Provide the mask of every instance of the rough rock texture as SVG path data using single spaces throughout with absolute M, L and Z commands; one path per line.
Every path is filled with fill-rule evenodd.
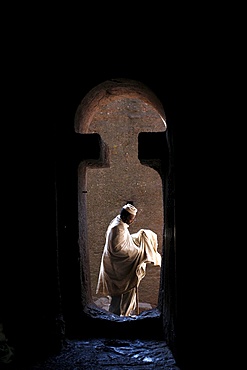
M 130 370 L 137 369 L 160 369 L 179 370 L 171 353 L 168 347 L 164 341 L 156 341 L 134 340 L 135 341 L 124 340 L 92 339 L 94 340 L 74 341 L 68 341 L 63 351 L 57 356 L 52 357 L 41 363 L 34 365 L 27 370 L 74 370 L 85 369 L 89 370 L 112 369 L 126 369 Z M 24 367 L 20 370 L 26 369 Z

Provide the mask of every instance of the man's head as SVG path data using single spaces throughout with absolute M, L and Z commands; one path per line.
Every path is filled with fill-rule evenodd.
M 132 224 L 132 223 L 135 219 L 137 211 L 137 208 L 132 205 L 133 204 L 127 203 L 129 204 L 124 205 L 121 211 L 120 216 L 123 222 L 127 223 L 128 225 Z

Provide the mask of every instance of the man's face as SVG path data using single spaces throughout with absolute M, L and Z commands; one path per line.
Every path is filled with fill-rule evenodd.
M 135 221 L 135 218 L 136 216 L 132 214 L 129 214 L 127 218 L 127 224 L 130 225 Z

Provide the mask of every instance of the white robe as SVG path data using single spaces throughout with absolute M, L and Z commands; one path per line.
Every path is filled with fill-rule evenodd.
M 101 293 L 104 295 L 116 296 L 127 292 L 140 284 L 146 273 L 146 263 L 152 263 L 157 266 L 161 266 L 161 256 L 157 249 L 158 245 L 157 236 L 153 231 L 146 229 L 140 229 L 136 234 L 130 234 L 129 229 L 129 225 L 125 223 L 121 220 L 120 215 L 114 218 L 108 227 L 106 234 L 106 240 L 101 260 L 100 270 L 97 284 L 96 293 Z

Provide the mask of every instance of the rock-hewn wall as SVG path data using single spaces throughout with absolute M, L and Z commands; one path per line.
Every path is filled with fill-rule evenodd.
M 142 228 L 147 228 L 157 232 L 160 254 L 162 250 L 163 230 L 163 213 L 162 182 L 160 176 L 154 169 L 142 165 L 138 158 L 138 133 L 143 132 L 154 132 L 165 131 L 164 124 L 157 112 L 148 104 L 138 99 L 119 99 L 103 107 L 95 115 L 89 129 L 89 133 L 100 133 L 102 140 L 109 146 L 109 167 L 103 168 L 87 168 L 87 198 L 88 220 L 88 246 L 90 257 L 91 285 L 92 295 L 95 300 L 100 299 L 95 294 L 101 256 L 105 240 L 105 231 L 110 221 L 120 212 L 122 205 L 131 200 L 138 209 L 136 221 L 130 228 L 131 234 Z M 160 268 L 148 265 L 146 275 L 139 288 L 140 311 L 143 303 L 145 307 L 155 307 L 158 302 L 158 295 L 160 280 Z

